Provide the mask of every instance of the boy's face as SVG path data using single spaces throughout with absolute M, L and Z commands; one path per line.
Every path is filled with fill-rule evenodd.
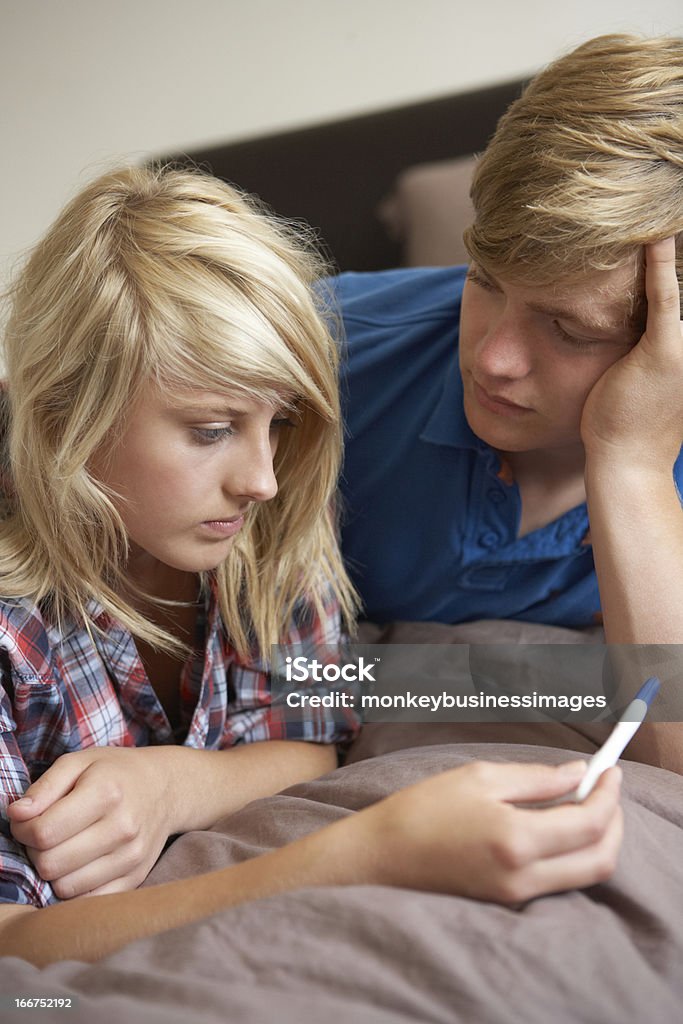
M 592 272 L 578 282 L 566 285 L 546 286 L 513 284 L 472 264 L 463 294 L 460 336 L 460 362 L 463 378 L 466 416 L 473 431 L 495 449 L 508 452 L 580 448 L 580 421 L 585 400 L 598 378 L 640 339 L 639 325 L 629 322 L 629 293 L 633 286 L 632 267 Z

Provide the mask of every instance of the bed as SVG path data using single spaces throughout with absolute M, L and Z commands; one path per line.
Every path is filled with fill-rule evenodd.
M 1 1006 L 7 1018 L 88 1022 L 281 1022 L 309 1020 L 379 1024 L 420 1021 L 498 1024 L 583 1022 L 633 1024 L 681 1020 L 683 1001 L 683 779 L 663 769 L 627 762 L 624 767 L 626 836 L 617 871 L 611 880 L 586 890 L 540 898 L 514 909 L 457 897 L 380 887 L 310 888 L 231 908 L 198 923 L 134 943 L 96 964 L 61 962 L 41 970 L 12 957 L 0 961 Z M 197 163 L 257 194 L 282 216 L 303 218 L 314 227 L 333 265 L 341 269 L 371 269 L 398 264 L 458 262 L 462 255 L 459 235 L 468 215 L 467 185 L 474 152 L 484 146 L 500 113 L 521 87 L 515 83 L 304 130 L 171 157 Z M 181 836 L 161 858 L 145 884 L 152 885 L 234 863 L 282 845 L 430 774 L 474 759 L 557 762 L 597 749 L 591 730 L 554 722 L 383 724 L 368 725 L 349 752 L 345 765 L 327 776 L 249 805 L 208 831 Z M 597 644 L 601 635 L 512 623 L 486 622 L 457 626 L 397 623 L 382 631 L 366 626 L 366 639 L 389 644 Z M 71 1000 L 71 1008 L 11 1009 L 20 997 Z

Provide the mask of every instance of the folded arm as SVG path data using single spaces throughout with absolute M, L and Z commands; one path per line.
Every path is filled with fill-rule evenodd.
M 478 762 L 431 777 L 281 849 L 210 874 L 133 891 L 79 898 L 41 909 L 5 905 L 0 908 L 0 955 L 18 956 L 41 965 L 61 959 L 97 960 L 131 941 L 189 923 L 239 903 L 303 887 L 327 885 L 384 884 L 457 894 L 513 905 L 541 894 L 593 884 L 608 877 L 614 869 L 622 834 L 618 769 L 606 773 L 584 804 L 569 804 L 541 810 L 519 808 L 514 804 L 553 799 L 574 790 L 586 765 L 580 762 L 562 766 L 491 764 Z
M 335 747 L 303 742 L 271 741 L 243 745 L 224 751 L 197 750 L 185 747 L 95 748 L 64 755 L 7 810 L 14 839 L 25 846 L 33 865 L 60 898 L 66 899 L 86 893 L 113 893 L 138 886 L 150 871 L 170 834 L 205 828 L 254 799 L 273 794 L 295 783 L 309 780 L 336 767 Z

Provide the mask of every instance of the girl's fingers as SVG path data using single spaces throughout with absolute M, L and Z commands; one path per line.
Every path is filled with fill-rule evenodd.
M 134 847 L 119 845 L 109 853 L 87 864 L 80 869 L 60 877 L 53 882 L 53 888 L 60 898 L 67 899 L 96 892 L 110 886 L 106 891 L 122 891 L 126 888 L 130 889 L 141 882 L 154 862 L 153 857 L 148 865 L 144 864 L 137 880 L 133 880 L 134 871 L 140 871 L 141 862 Z M 128 884 L 124 883 L 128 877 Z
M 618 806 L 599 841 L 563 854 L 538 860 L 521 873 L 517 881 L 519 901 L 537 896 L 577 888 L 583 888 L 608 879 L 614 872 L 623 835 L 623 814 Z
M 525 817 L 523 832 L 528 849 L 528 860 L 533 861 L 560 857 L 573 851 L 581 850 L 600 842 L 608 829 L 618 809 L 621 773 L 620 769 L 613 768 L 603 774 L 590 796 L 581 803 L 567 803 L 557 807 L 538 810 L 516 810 Z
M 23 822 L 11 821 L 12 833 L 15 839 L 25 845 L 40 850 L 47 850 L 59 846 L 81 833 L 100 819 L 104 812 L 103 801 L 94 788 L 86 785 L 77 785 L 63 796 L 57 799 L 42 813 L 35 817 Z
M 498 773 L 491 794 L 510 802 L 528 802 L 549 800 L 569 793 L 578 786 L 585 772 L 587 763 L 581 759 L 554 766 L 535 764 L 518 764 L 490 765 Z
M 61 757 L 35 782 L 28 788 L 22 797 L 9 805 L 7 813 L 10 820 L 16 822 L 30 820 L 43 813 L 71 790 L 84 770 L 84 763 L 71 755 Z
M 123 837 L 114 830 L 108 820 L 103 819 L 56 846 L 44 851 L 27 845 L 27 851 L 32 861 L 42 878 L 50 882 L 65 877 L 78 871 L 115 851 L 125 843 L 130 842 L 133 837 Z

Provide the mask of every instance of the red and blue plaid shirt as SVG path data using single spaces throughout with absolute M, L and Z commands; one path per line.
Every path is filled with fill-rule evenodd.
M 0 788 L 0 902 L 25 903 L 41 906 L 58 901 L 51 888 L 35 871 L 22 846 L 12 839 L 5 808 L 63 754 L 94 746 L 144 746 L 180 742 L 189 747 L 218 750 L 244 742 L 284 739 L 329 743 L 348 741 L 359 728 L 354 710 L 303 707 L 297 710 L 271 700 L 270 678 L 262 663 L 240 659 L 226 637 L 213 587 L 198 625 L 197 651 L 184 665 L 180 684 L 181 734 L 176 736 L 148 679 L 131 634 L 94 605 L 90 610 L 99 631 L 91 633 L 82 625 L 73 624 L 60 633 L 44 621 L 39 609 L 26 601 L 0 602 Z M 338 602 L 330 597 L 321 618 L 303 601 L 283 642 L 312 658 L 318 645 L 337 644 L 341 636 Z

